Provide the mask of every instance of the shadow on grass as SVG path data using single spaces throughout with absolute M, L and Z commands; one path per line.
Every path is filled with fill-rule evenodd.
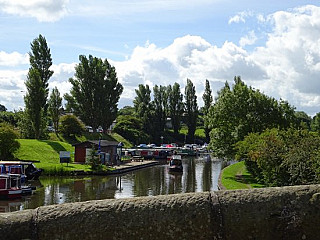
M 226 179 L 237 182 L 242 184 L 246 184 L 251 186 L 255 188 L 261 188 L 265 187 L 264 185 L 258 182 L 255 178 L 250 175 L 236 175 L 231 177 L 227 177 L 224 179 Z
M 60 153 L 60 151 L 67 151 L 59 142 L 45 141 L 40 141 L 43 142 L 49 145 L 52 149 L 58 153 Z

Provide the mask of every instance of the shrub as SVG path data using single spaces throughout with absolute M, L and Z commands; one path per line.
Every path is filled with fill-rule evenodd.
M 84 125 L 76 116 L 72 115 L 65 115 L 60 118 L 61 127 L 60 125 L 60 130 L 63 135 L 71 137 L 70 136 L 80 135 L 85 131 L 84 126 Z
M 17 150 L 19 149 L 20 145 L 18 141 L 16 140 L 18 137 L 18 135 L 9 124 L 5 123 L 1 123 L 0 126 L 0 158 L 3 160 L 8 159 L 12 159 L 13 157 L 13 153 Z

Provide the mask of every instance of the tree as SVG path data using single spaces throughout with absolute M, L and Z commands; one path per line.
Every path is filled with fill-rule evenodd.
M 305 129 L 311 130 L 311 124 L 312 118 L 305 113 L 306 112 L 301 111 L 297 111 L 295 112 L 295 116 L 297 119 L 297 124 L 300 128 Z
M 259 133 L 268 128 L 278 128 L 285 129 L 296 123 L 296 119 L 294 115 L 294 108 L 284 101 L 277 101 L 273 98 L 271 98 L 248 86 L 242 81 L 240 77 L 235 77 L 233 86 L 231 89 L 228 83 L 220 90 L 213 106 L 209 111 L 209 123 L 212 128 L 210 135 L 211 139 L 210 146 L 217 156 L 222 157 L 233 158 L 235 153 L 234 146 L 237 142 L 243 140 L 246 135 L 257 132 Z
M 212 105 L 213 101 L 212 92 L 210 86 L 210 84 L 208 80 L 207 79 L 205 85 L 205 89 L 204 93 L 202 97 L 204 102 L 203 112 L 204 116 L 204 128 L 205 132 L 206 140 L 208 143 L 210 141 L 210 137 L 209 135 L 210 131 L 208 117 L 209 110 Z
M 320 134 L 320 112 L 316 114 L 313 118 L 311 124 L 311 130 L 317 132 L 319 132 Z
M 62 106 L 62 98 L 60 97 L 60 93 L 56 86 L 52 91 L 50 96 L 49 103 L 49 110 L 53 123 L 55 130 L 55 132 L 58 132 L 59 122 L 60 115 Z
M 7 109 L 4 105 L 0 104 L 0 112 L 6 112 L 7 110 Z
M 60 128 L 61 133 L 69 137 L 77 135 L 80 135 L 85 131 L 83 123 L 74 115 L 65 115 L 60 118 L 61 127 Z
M 133 116 L 127 115 L 122 115 L 117 118 L 117 122 L 112 131 L 117 133 L 128 140 L 135 145 L 137 145 L 142 142 L 146 142 L 149 140 L 149 136 L 143 131 L 143 124 L 141 120 Z
M 167 87 L 163 86 L 158 87 L 158 85 L 155 85 L 153 89 L 154 95 L 153 105 L 154 107 L 154 115 L 153 119 L 154 119 L 153 123 L 154 135 L 153 133 L 154 140 L 159 140 L 164 131 L 167 117 L 168 109 L 168 104 Z
M 246 166 L 248 170 L 254 177 L 268 186 L 300 185 L 303 184 L 314 184 L 319 182 L 320 176 L 319 172 L 320 168 L 320 162 L 319 164 L 320 155 L 319 153 L 320 139 L 319 135 L 304 129 L 303 130 L 299 129 L 299 130 L 291 128 L 286 130 L 281 130 L 277 128 L 264 130 L 261 134 L 257 133 L 252 133 L 246 136 L 243 141 L 241 141 L 236 144 L 237 154 L 237 158 L 245 161 Z
M 197 121 L 198 115 L 199 110 L 198 109 L 196 91 L 194 86 L 191 80 L 187 78 L 187 84 L 185 88 L 185 105 L 186 123 L 188 128 L 188 132 L 187 139 L 190 142 L 194 142 L 194 135 L 196 128 Z
M 129 115 L 133 116 L 136 115 L 135 108 L 131 106 L 124 106 L 123 108 L 119 109 L 118 113 L 119 117 L 121 115 Z
M 152 128 L 153 122 L 152 124 L 153 115 L 153 111 L 154 111 L 152 102 L 151 101 L 151 91 L 149 87 L 149 85 L 144 86 L 143 84 L 139 84 L 139 88 L 135 90 L 136 94 L 137 95 L 133 101 L 135 109 L 139 118 L 140 118 L 143 124 L 143 128 L 146 133 L 150 135 L 152 132 Z
M 31 52 L 29 52 L 30 66 L 29 71 L 27 76 L 27 80 L 25 84 L 27 88 L 27 92 L 25 98 L 24 97 L 26 108 L 26 115 L 28 120 L 31 124 L 33 134 L 36 139 L 40 138 L 46 126 L 47 108 L 48 86 L 48 82 L 53 73 L 54 72 L 49 69 L 52 64 L 52 60 L 50 50 L 47 45 L 46 40 L 42 35 L 38 35 L 40 36 L 32 41 L 31 46 Z
M 0 158 L 1 160 L 12 159 L 13 157 L 13 153 L 17 150 L 19 149 L 20 145 L 18 141 L 16 140 L 18 137 L 18 135 L 9 124 L 5 123 L 1 123 L 0 126 Z
M 108 63 L 107 59 L 103 60 L 89 55 L 89 58 L 80 54 L 79 58 L 80 62 L 75 68 L 76 72 L 74 78 L 70 78 L 69 80 L 72 85 L 71 93 L 64 96 L 67 102 L 66 108 L 70 110 L 79 117 L 85 124 L 93 127 L 94 131 L 100 125 L 105 131 L 117 117 L 118 103 L 123 90 L 123 86 L 118 81 L 115 68 Z
M 173 83 L 175 84 L 173 86 L 169 85 L 167 89 L 169 106 L 168 107 L 169 111 L 169 115 L 171 118 L 171 120 L 173 128 L 175 134 L 178 134 L 180 129 L 181 124 L 181 119 L 184 109 L 183 98 L 183 94 L 181 94 L 180 87 L 181 86 L 177 83 Z

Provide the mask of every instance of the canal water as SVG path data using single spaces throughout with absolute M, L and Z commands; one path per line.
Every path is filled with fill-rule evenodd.
M 43 176 L 37 181 L 31 183 L 38 188 L 33 195 L 10 201 L 0 200 L 0 212 L 9 212 L 35 208 L 41 206 L 64 203 L 103 199 L 114 199 L 173 194 L 177 193 L 200 192 L 218 190 L 218 180 L 222 165 L 221 161 L 214 160 L 210 161 L 200 158 L 193 158 L 189 157 L 183 159 L 183 173 L 177 173 L 173 174 L 168 172 L 168 165 L 164 164 L 146 168 L 121 175 L 113 176 L 93 176 L 71 177 L 47 177 Z

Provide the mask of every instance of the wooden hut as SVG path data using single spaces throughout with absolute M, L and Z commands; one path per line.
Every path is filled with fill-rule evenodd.
M 91 140 L 80 143 L 74 144 L 73 145 L 75 148 L 75 160 L 74 158 L 75 163 L 85 163 L 89 155 L 90 157 L 90 152 L 94 146 L 96 151 L 100 153 L 100 157 L 103 164 L 115 164 L 117 159 L 117 149 L 119 142 L 114 141 L 102 140 Z

